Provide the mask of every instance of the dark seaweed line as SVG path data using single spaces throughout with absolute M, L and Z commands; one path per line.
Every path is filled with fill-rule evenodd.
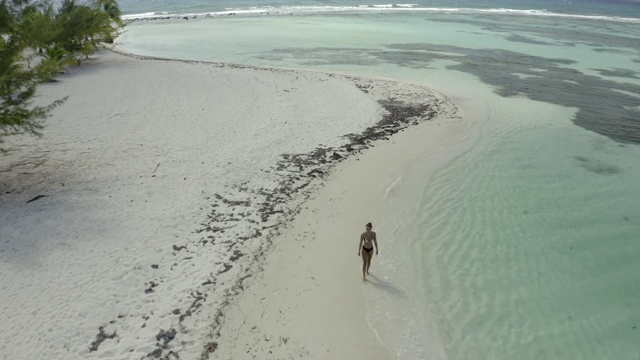
M 208 338 L 212 339 L 204 345 L 199 359 L 206 360 L 218 347 L 217 339 L 221 336 L 220 330 L 225 321 L 225 310 L 246 287 L 246 280 L 263 270 L 265 259 L 264 255 L 272 249 L 273 240 L 300 212 L 304 204 L 338 164 L 351 156 L 356 155 L 406 128 L 428 121 L 445 112 L 443 106 L 447 100 L 432 98 L 426 98 L 427 103 L 402 102 L 392 98 L 377 100 L 385 111 L 380 121 L 361 132 L 344 135 L 346 143 L 337 147 L 318 147 L 309 153 L 295 154 L 283 154 L 275 166 L 269 172 L 280 178 L 278 185 L 272 188 L 251 189 L 244 182 L 230 187 L 234 200 L 220 194 L 214 194 L 210 212 L 196 232 L 203 235 L 198 241 L 173 246 L 174 254 L 185 252 L 194 254 L 209 244 L 218 246 L 218 250 L 222 251 L 229 260 L 221 264 L 223 268 L 211 274 L 211 278 L 190 292 L 191 302 L 187 308 L 176 308 L 170 313 L 178 316 L 178 329 L 159 329 L 154 349 L 144 357 L 165 360 L 180 359 L 177 339 L 188 330 L 182 322 L 197 313 L 212 291 L 209 287 L 218 285 L 218 278 L 237 265 L 240 258 L 247 256 L 252 259 L 233 282 L 232 286 L 225 291 L 213 317 Z M 159 58 L 126 54 L 111 50 L 122 55 L 142 60 L 163 61 L 175 61 L 190 64 L 205 64 L 210 66 L 283 72 L 297 72 L 292 70 L 209 62 Z M 219 241 L 235 226 L 228 223 L 239 223 L 244 221 L 251 224 L 251 234 L 246 236 L 237 236 L 234 241 Z M 372 86 L 368 79 L 329 74 L 352 82 L 364 93 L 368 93 Z M 245 241 L 263 237 L 258 249 L 247 255 L 239 248 Z M 107 338 L 102 325 L 95 340 L 90 346 L 91 351 L 98 351 L 99 344 L 104 340 L 118 336 L 115 332 Z M 192 256 L 188 256 L 166 267 L 171 269 L 191 263 Z M 146 293 L 153 294 L 161 279 L 147 282 Z M 252 213 L 251 205 L 258 205 L 257 214 Z M 150 316 L 143 316 L 144 321 L 148 320 Z M 115 318 L 110 324 L 118 323 Z M 154 270 L 160 266 L 153 264 Z M 118 315 L 118 320 L 125 315 Z
M 374 146 L 377 141 L 388 140 L 390 136 L 409 127 L 434 118 L 439 115 L 442 103 L 438 102 L 427 104 L 407 104 L 389 99 L 378 101 L 387 112 L 378 123 L 358 134 L 349 134 L 345 136 L 349 142 L 339 147 L 319 147 L 309 153 L 303 154 L 284 154 L 274 169 L 284 177 L 280 182 L 278 187 L 270 190 L 262 189 L 258 191 L 266 197 L 259 210 L 262 215 L 262 222 L 266 222 L 274 215 L 281 215 L 276 224 L 268 227 L 272 231 L 264 236 L 264 240 L 256 253 L 252 254 L 253 274 L 263 270 L 264 256 L 273 246 L 273 238 L 281 234 L 279 230 L 283 228 L 297 216 L 302 209 L 302 205 L 311 197 L 317 188 L 317 180 L 325 179 L 337 165 L 349 157 L 360 153 L 364 150 Z M 211 328 L 210 336 L 212 340 L 205 345 L 199 360 L 206 360 L 218 347 L 216 340 L 221 336 L 220 330 L 225 320 L 225 309 L 232 301 L 245 287 L 244 281 L 252 275 L 241 275 L 236 281 L 232 292 L 225 294 L 225 299 L 216 312 Z M 283 211 L 278 209 L 280 204 L 287 204 L 294 196 L 299 196 L 298 204 Z M 358 83 L 356 78 L 350 78 L 362 91 L 367 92 L 365 88 Z M 260 236 L 267 227 L 263 227 L 255 232 L 256 236 Z M 214 228 L 209 224 L 206 228 Z

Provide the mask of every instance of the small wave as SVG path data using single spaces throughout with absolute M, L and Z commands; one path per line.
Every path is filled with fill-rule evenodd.
M 492 9 L 466 9 L 458 9 L 462 12 L 468 11 L 474 13 L 485 13 L 508 14 L 531 16 L 556 17 L 574 19 L 596 20 L 605 21 L 621 22 L 640 23 L 640 19 L 636 18 L 629 18 L 613 16 L 597 15 L 590 15 L 568 14 L 550 12 L 545 9 L 530 9 L 526 10 L 502 8 Z
M 404 178 L 404 176 L 401 176 L 392 182 L 388 188 L 387 188 L 385 193 L 385 197 L 388 197 L 393 194 L 394 190 L 403 182 Z
M 147 12 L 145 13 L 131 14 L 123 15 L 120 17 L 124 20 L 132 19 L 145 18 L 152 17 L 156 15 L 156 13 L 154 12 Z
M 133 20 L 138 19 L 149 19 L 165 17 L 171 18 L 209 16 L 242 15 L 267 15 L 290 14 L 300 15 L 330 13 L 353 13 L 376 12 L 403 12 L 449 14 L 485 14 L 530 16 L 551 17 L 571 19 L 634 23 L 640 24 L 640 19 L 613 16 L 568 14 L 551 12 L 544 9 L 520 9 L 498 8 L 481 9 L 477 8 L 420 7 L 416 4 L 390 4 L 370 5 L 342 6 L 291 6 L 273 7 L 227 8 L 221 11 L 194 13 L 173 14 L 153 12 L 123 15 L 123 19 Z

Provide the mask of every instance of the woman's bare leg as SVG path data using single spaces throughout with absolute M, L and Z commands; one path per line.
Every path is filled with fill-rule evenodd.
M 364 275 L 364 274 L 368 274 L 372 256 L 372 252 L 363 250 L 363 277 Z
M 367 253 L 368 254 L 363 248 L 361 251 L 361 255 L 363 262 L 362 270 L 363 276 L 363 281 L 366 281 L 367 262 L 368 257 Z

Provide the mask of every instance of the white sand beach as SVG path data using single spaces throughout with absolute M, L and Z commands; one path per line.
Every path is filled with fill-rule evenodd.
M 367 319 L 367 310 L 363 294 L 369 287 L 394 288 L 386 282 L 376 267 L 376 255 L 367 282 L 362 283 L 361 260 L 357 255 L 359 236 L 367 222 L 373 221 L 379 240 L 380 256 L 384 256 L 384 245 L 392 230 L 384 221 L 388 216 L 390 202 L 407 195 L 396 191 L 396 185 L 409 172 L 434 170 L 456 153 L 456 148 L 465 146 L 473 115 L 462 119 L 440 118 L 441 123 L 426 123 L 397 134 L 390 140 L 342 163 L 338 169 L 304 206 L 302 211 L 274 242 L 274 250 L 268 255 L 265 270 L 251 281 L 247 291 L 241 294 L 236 306 L 231 306 L 225 316 L 235 320 L 221 327 L 228 334 L 220 344 L 221 350 L 229 353 L 221 358 L 298 358 L 392 359 L 397 357 L 381 344 L 375 333 L 363 319 Z
M 394 358 L 368 326 L 363 291 L 376 284 L 374 259 L 371 282 L 362 284 L 356 238 L 370 220 L 378 229 L 384 257 L 384 205 L 393 183 L 417 167 L 439 166 L 470 133 L 471 116 L 440 94 L 415 85 L 318 73 L 195 62 L 137 58 L 103 50 L 92 59 L 39 89 L 39 102 L 46 103 L 69 95 L 67 102 L 53 112 L 41 137 L 6 137 L 0 159 L 0 315 L 3 338 L 0 349 L 1 359 L 139 359 L 144 358 L 183 359 L 319 358 L 378 359 Z

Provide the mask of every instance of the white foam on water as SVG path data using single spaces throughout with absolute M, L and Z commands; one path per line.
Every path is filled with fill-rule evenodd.
M 392 4 L 370 5 L 364 4 L 353 6 L 293 6 L 271 7 L 229 8 L 223 11 L 173 14 L 151 12 L 147 13 L 122 15 L 123 19 L 130 20 L 151 19 L 165 17 L 174 18 L 206 16 L 251 15 L 279 15 L 283 14 L 300 15 L 319 13 L 347 13 L 370 12 L 407 12 L 453 14 L 483 14 L 528 16 L 551 17 L 582 20 L 591 20 L 630 23 L 640 23 L 640 19 L 614 16 L 567 14 L 551 12 L 546 10 L 526 9 L 492 8 L 488 9 L 466 8 L 424 7 L 416 7 L 416 4 Z
M 394 190 L 401 184 L 404 178 L 404 176 L 397 178 L 386 190 L 386 195 L 384 196 L 389 197 L 392 193 L 393 195 Z
M 151 18 L 155 16 L 156 14 L 156 12 L 144 12 L 146 13 L 141 13 L 122 15 L 121 17 L 123 20 L 134 19 Z

